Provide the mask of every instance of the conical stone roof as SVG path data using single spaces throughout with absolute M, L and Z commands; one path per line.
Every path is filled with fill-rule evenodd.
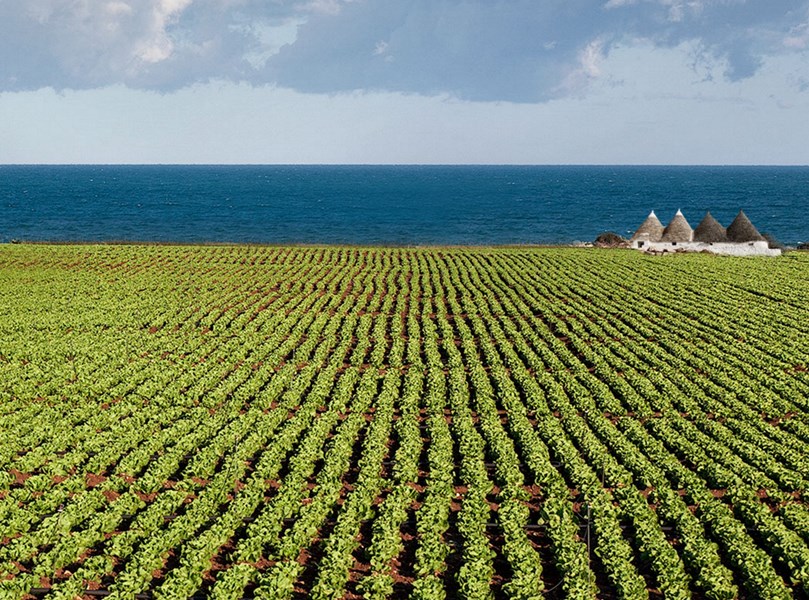
M 693 236 L 693 241 L 698 242 L 715 243 L 727 241 L 727 234 L 725 229 L 708 211 L 705 216 L 698 226 L 694 229 Z
M 692 239 L 693 231 L 691 227 L 680 210 L 678 210 L 675 216 L 664 229 L 661 239 L 662 242 L 690 242 Z
M 664 227 L 655 214 L 653 210 L 632 236 L 631 241 L 642 239 L 654 242 L 660 241 L 664 230 Z
M 754 241 L 763 241 L 764 239 L 743 211 L 740 210 L 737 216 L 727 229 L 727 236 L 729 241 L 738 243 Z

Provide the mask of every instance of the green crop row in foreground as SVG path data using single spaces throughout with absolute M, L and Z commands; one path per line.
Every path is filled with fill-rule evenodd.
M 809 256 L 794 253 L 775 260 L 699 256 L 651 257 L 632 252 L 579 249 L 424 249 L 22 245 L 0 247 L 0 598 L 77 599 L 91 589 L 115 599 L 368 598 L 807 598 L 809 589 Z

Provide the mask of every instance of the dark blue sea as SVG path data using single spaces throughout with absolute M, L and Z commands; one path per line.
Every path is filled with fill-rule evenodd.
M 372 244 L 416 245 L 421 244 L 550 244 L 591 241 L 606 230 L 629 236 L 653 208 L 665 225 L 679 208 L 694 228 L 708 210 L 726 227 L 742 208 L 759 229 L 787 245 L 809 240 L 809 167 L 505 166 L 0 166 L 0 241 L 104 241 Z

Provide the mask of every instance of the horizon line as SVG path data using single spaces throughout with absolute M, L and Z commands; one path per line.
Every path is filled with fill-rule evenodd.
M 809 163 L 499 163 L 495 162 L 463 163 L 411 163 L 407 162 L 355 163 L 320 162 L 280 163 L 242 162 L 156 162 L 152 163 L 142 162 L 112 162 L 108 163 L 82 162 L 41 162 L 11 162 L 9 163 L 0 163 L 0 167 L 69 166 L 113 166 L 117 167 L 132 166 L 235 167 L 389 167 L 611 167 L 685 167 L 708 168 L 746 167 L 757 168 L 774 168 L 809 167 Z

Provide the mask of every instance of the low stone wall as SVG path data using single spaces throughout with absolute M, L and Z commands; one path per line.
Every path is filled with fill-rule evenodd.
M 634 241 L 631 246 L 636 249 L 652 253 L 699 252 L 707 252 L 716 254 L 738 256 L 781 256 L 781 249 L 770 249 L 766 241 L 738 243 L 723 243 L 685 242 L 672 243 L 662 242 Z

